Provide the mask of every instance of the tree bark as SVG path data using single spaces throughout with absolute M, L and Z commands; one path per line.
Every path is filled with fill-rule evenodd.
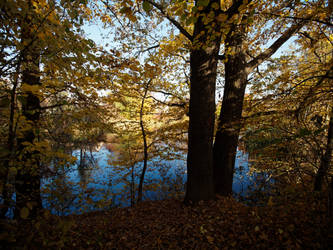
M 226 55 L 225 70 L 225 81 L 224 92 L 220 115 L 218 121 L 214 147 L 214 185 L 215 193 L 221 195 L 226 196 L 232 193 L 232 189 L 234 166 L 239 134 L 241 126 L 241 117 L 245 90 L 247 82 L 246 61 L 246 57 L 243 46 L 244 34 L 240 29 L 234 25 L 232 28 L 233 32 L 229 33 L 226 40 L 226 51 L 231 51 L 230 55 Z
M 220 115 L 218 121 L 218 125 L 214 145 L 214 185 L 215 193 L 224 196 L 230 195 L 232 191 L 233 176 L 235 165 L 235 159 L 240 129 L 241 129 L 242 110 L 248 74 L 255 68 L 275 53 L 293 34 L 303 27 L 306 21 L 302 21 L 293 25 L 289 28 L 268 48 L 248 63 L 246 61 L 245 49 L 243 43 L 244 38 L 246 35 L 246 28 L 242 25 L 238 25 L 232 24 L 231 30 L 227 36 L 225 45 L 226 47 L 225 51 L 232 52 L 225 55 L 226 60 L 225 67 L 225 83 L 224 92 Z
M 163 5 L 157 3 L 152 0 L 146 0 L 151 4 L 178 29 L 180 33 L 190 40 L 192 44 L 190 55 L 190 67 L 191 71 L 190 82 L 190 97 L 189 118 L 188 141 L 187 172 L 187 179 L 185 200 L 185 204 L 195 203 L 201 200 L 208 200 L 214 198 L 213 171 L 213 139 L 215 116 L 215 94 L 217 71 L 217 59 L 222 57 L 219 54 L 222 30 L 222 26 L 231 21 L 233 16 L 239 12 L 241 4 L 248 4 L 253 0 L 234 0 L 228 10 L 222 12 L 220 1 L 216 0 L 208 1 L 208 5 L 204 6 L 207 2 L 205 1 L 194 1 L 197 8 L 196 19 L 194 26 L 193 36 L 164 10 Z M 218 21 L 220 14 L 223 20 L 227 16 L 226 21 Z
M 26 120 L 25 122 L 32 128 L 23 132 L 23 137 L 18 140 L 18 147 L 20 167 L 19 167 L 15 185 L 16 191 L 16 200 L 15 217 L 19 217 L 20 211 L 24 208 L 29 208 L 29 218 L 33 218 L 37 216 L 37 211 L 41 208 L 40 187 L 40 166 L 39 151 L 28 149 L 28 145 L 33 145 L 36 141 L 37 137 L 36 132 L 37 134 L 38 123 L 40 115 L 40 107 L 39 98 L 33 94 L 28 92 L 26 97 L 22 104 L 22 113 Z M 36 77 L 32 71 L 25 70 L 23 73 L 23 82 L 30 85 L 39 85 L 39 77 Z
M 40 116 L 40 105 L 39 98 L 31 92 L 28 91 L 27 95 L 22 103 L 22 115 L 25 117 L 27 125 L 32 128 L 23 132 L 23 137 L 18 140 L 19 161 L 20 165 L 16 179 L 15 187 L 16 191 L 16 198 L 15 217 L 20 219 L 20 211 L 24 208 L 29 208 L 29 214 L 28 218 L 34 218 L 37 216 L 38 210 L 42 207 L 40 195 L 40 166 L 39 151 L 28 149 L 29 145 L 34 145 L 37 139 L 38 124 Z M 39 73 L 30 69 L 24 69 L 22 81 L 30 86 L 39 85 L 39 76 L 35 75 Z
M 148 159 L 148 151 L 147 138 L 143 120 L 143 116 L 144 106 L 145 100 L 148 92 L 148 88 L 150 83 L 150 80 L 145 87 L 144 94 L 142 98 L 141 106 L 140 111 L 140 124 L 142 135 L 143 142 L 144 158 L 143 167 L 140 178 L 138 190 L 138 202 L 141 202 L 142 200 L 143 185 L 145 174 L 147 169 Z
M 21 63 L 19 58 L 16 69 L 15 77 L 13 82 L 13 86 L 10 93 L 10 114 L 8 126 L 8 135 L 7 144 L 8 154 L 5 159 L 3 165 L 3 169 L 1 170 L 2 194 L 2 198 L 3 202 L 2 207 L 0 213 L 0 218 L 5 218 L 8 210 L 10 206 L 12 193 L 9 190 L 9 185 L 12 185 L 8 181 L 8 177 L 10 165 L 13 160 L 14 152 L 15 148 L 14 147 L 16 134 L 15 136 L 14 121 L 16 101 L 16 91 L 18 84 L 18 77 Z
M 34 149 L 34 145 L 38 139 L 40 114 L 41 110 L 39 97 L 33 89 L 38 88 L 41 84 L 39 74 L 39 65 L 40 55 L 38 46 L 31 28 L 33 25 L 33 20 L 32 12 L 29 11 L 21 27 L 22 29 L 21 37 L 23 44 L 30 44 L 22 54 L 22 65 L 23 69 L 22 78 L 22 85 L 28 86 L 27 91 L 23 92 L 21 101 L 23 122 L 25 126 L 21 132 L 21 134 L 17 141 L 18 153 L 17 157 L 18 161 L 17 174 L 15 183 L 16 199 L 16 205 L 14 215 L 17 219 L 34 219 L 37 215 L 42 206 L 40 194 L 40 162 L 38 149 Z M 27 5 L 30 11 L 33 8 L 30 0 Z M 29 211 L 29 213 L 24 213 L 22 217 L 22 211 Z
M 332 160 L 333 142 L 333 107 L 332 107 L 330 115 L 329 125 L 328 126 L 327 141 L 325 153 L 322 155 L 320 165 L 317 173 L 315 177 L 314 190 L 316 191 L 320 191 L 322 190 L 322 186 L 324 179 L 328 172 Z
M 192 47 L 190 55 L 190 67 L 191 71 L 190 84 L 189 126 L 188 133 L 187 177 L 185 204 L 196 203 L 201 200 L 209 200 L 214 198 L 213 173 L 213 139 L 215 116 L 215 94 L 217 71 L 218 56 L 221 39 L 221 28 L 219 23 L 215 19 L 211 22 L 205 24 L 202 15 L 207 15 L 210 11 L 214 11 L 216 17 L 219 10 L 214 10 L 210 5 L 214 3 L 219 4 L 219 1 L 210 1 L 210 4 L 203 10 L 195 24 L 194 29 Z

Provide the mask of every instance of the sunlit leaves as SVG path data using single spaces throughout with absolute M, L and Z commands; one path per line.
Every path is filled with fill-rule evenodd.
M 324 146 L 329 113 L 332 97 L 329 81 L 326 77 L 331 67 L 332 44 L 328 40 L 329 28 L 323 24 L 309 23 L 299 33 L 297 40 L 297 46 L 293 47 L 295 54 L 290 53 L 272 61 L 267 66 L 266 70 L 262 72 L 252 86 L 252 90 L 249 96 L 249 103 L 264 100 L 259 106 L 251 105 L 253 114 L 269 110 L 272 114 L 260 117 L 251 121 L 261 125 L 248 125 L 258 132 L 253 138 L 250 134 L 254 131 L 248 131 L 252 142 L 257 142 L 257 149 L 260 148 L 261 156 L 265 163 L 258 158 L 258 166 L 269 168 L 274 165 L 273 171 L 279 176 L 284 173 L 288 176 L 285 180 L 289 182 L 303 182 L 305 177 L 310 173 L 314 174 L 319 164 L 322 150 Z

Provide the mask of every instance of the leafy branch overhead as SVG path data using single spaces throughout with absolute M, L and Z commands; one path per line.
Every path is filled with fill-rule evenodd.
M 332 159 L 333 100 L 332 75 L 333 50 L 332 19 L 333 8 L 332 1 L 318 0 L 296 1 L 232 0 L 6 0 L 0 2 L 0 223 L 9 228 L 0 237 L 8 249 L 24 247 L 89 248 L 212 248 L 329 248 L 332 230 L 333 184 Z M 243 184 L 239 192 L 237 182 Z

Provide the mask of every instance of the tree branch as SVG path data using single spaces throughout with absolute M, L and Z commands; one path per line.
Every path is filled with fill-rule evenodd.
M 138 54 L 144 53 L 157 48 L 160 47 L 160 44 L 156 44 L 158 45 L 154 45 L 150 47 L 144 49 L 138 52 Z
M 218 55 L 217 58 L 219 60 L 224 60 L 225 58 L 225 54 L 221 54 L 223 55 Z
M 307 94 L 300 103 L 298 107 L 295 112 L 297 118 L 302 108 L 303 109 L 305 107 L 307 103 L 309 98 L 314 95 L 314 91 L 318 88 L 319 88 L 322 83 L 323 83 L 325 79 L 332 79 L 332 77 L 331 75 L 333 71 L 333 66 L 332 66 L 326 71 L 325 75 L 321 76 L 321 77 L 317 82 L 312 88 L 311 87 L 309 91 Z M 330 61 L 333 62 L 333 59 Z
M 250 118 L 255 118 L 263 116 L 268 116 L 276 114 L 281 113 L 279 110 L 279 112 L 275 110 L 272 110 L 268 111 L 258 112 L 251 115 L 245 116 L 242 117 L 243 120 L 252 119 Z
M 186 104 L 185 102 L 181 103 L 169 103 L 162 101 L 158 99 L 153 96 L 148 96 L 148 98 L 151 98 L 157 102 L 164 105 L 171 107 L 178 107 L 185 108 Z
M 244 0 L 240 0 L 236 1 L 233 1 L 233 4 L 229 7 L 227 11 L 224 12 L 228 15 L 228 20 L 235 14 L 239 14 L 239 8 L 243 3 L 244 2 L 246 1 Z M 248 6 L 252 1 L 253 0 L 248 0 L 247 3 Z
M 310 21 L 315 22 L 326 25 L 330 27 L 333 27 L 333 23 L 332 23 L 328 20 L 329 21 L 324 20 L 309 18 L 298 17 L 281 15 L 272 13 L 267 13 L 267 15 L 276 16 L 276 17 L 280 17 L 288 19 L 298 20 L 305 21 Z
M 145 0 L 153 6 L 160 11 L 160 13 L 168 19 L 180 32 L 182 34 L 191 41 L 193 40 L 193 36 L 186 31 L 184 27 L 180 26 L 182 25 L 172 17 L 168 15 L 162 5 L 159 4 L 151 0 Z
M 247 64 L 247 70 L 250 71 L 256 67 L 264 61 L 272 56 L 288 39 L 296 32 L 302 28 L 306 21 L 302 21 L 298 23 L 293 25 L 282 34 L 271 46 L 259 55 L 252 60 Z

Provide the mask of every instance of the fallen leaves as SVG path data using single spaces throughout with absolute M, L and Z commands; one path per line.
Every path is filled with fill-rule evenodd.
M 304 199 L 302 205 L 297 201 L 288 201 L 288 204 L 270 205 L 259 207 L 248 207 L 231 198 L 219 198 L 215 201 L 204 202 L 192 207 L 184 206 L 182 202 L 177 200 L 149 201 L 139 204 L 132 208 L 119 208 L 103 212 L 95 212 L 58 218 L 61 227 L 48 230 L 53 233 L 53 237 L 44 235 L 43 237 L 49 237 L 47 242 L 62 241 L 65 249 L 75 248 L 82 249 L 204 249 L 237 249 L 241 248 L 248 249 L 283 249 L 287 248 L 296 249 L 305 247 L 312 248 L 325 248 L 325 233 L 328 226 L 325 213 L 322 213 L 322 206 L 309 206 Z M 64 221 L 72 221 L 73 223 L 64 223 Z

